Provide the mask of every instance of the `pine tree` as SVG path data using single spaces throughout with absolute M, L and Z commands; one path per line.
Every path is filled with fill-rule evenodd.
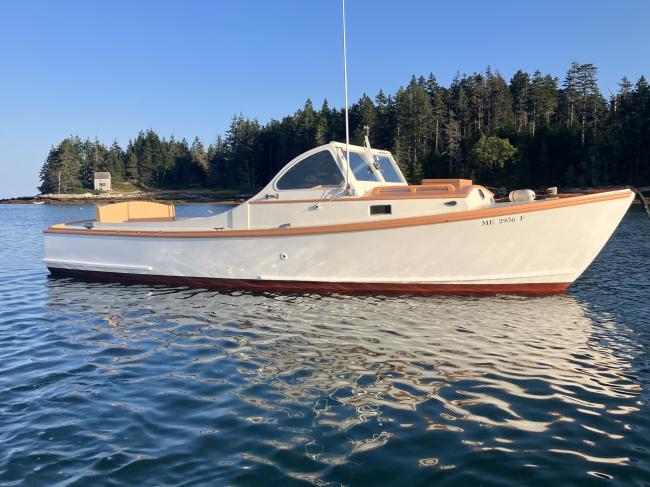
M 295 136 L 295 142 L 302 152 L 312 148 L 316 145 L 316 138 L 317 118 L 316 113 L 313 107 L 312 101 L 309 98 L 302 109 L 297 111 L 294 116 Z
M 529 90 L 530 78 L 528 74 L 520 70 L 518 70 L 512 78 L 510 84 L 510 89 L 513 100 L 513 106 L 515 122 L 515 129 L 517 133 L 527 130 L 529 121 L 529 115 L 528 110 L 530 105 L 529 100 Z
M 433 119 L 433 108 L 426 90 L 424 78 L 418 80 L 413 76 L 407 88 L 399 91 L 396 96 L 396 106 L 397 120 L 400 131 L 398 135 L 397 146 L 400 150 L 400 161 L 405 167 L 407 177 L 412 180 L 419 180 L 423 174 L 423 164 L 428 160 L 431 150 Z
M 59 145 L 51 149 L 40 173 L 41 184 L 39 190 L 44 193 L 50 192 L 65 193 L 81 188 L 82 184 L 80 178 L 80 157 L 79 148 L 80 142 L 78 138 L 69 137 L 62 140 Z
M 113 143 L 106 153 L 104 158 L 103 167 L 111 173 L 111 178 L 113 183 L 117 183 L 124 180 L 126 173 L 126 158 L 124 152 L 115 139 Z
M 531 115 L 531 122 L 532 124 L 531 133 L 534 137 L 537 126 L 542 126 L 551 127 L 551 120 L 555 114 L 557 109 L 557 94 L 558 88 L 557 86 L 558 80 L 549 75 L 543 76 L 539 70 L 534 73 L 530 86 L 529 108 Z
M 218 187 L 228 187 L 228 186 L 224 177 L 224 169 L 225 163 L 228 158 L 227 147 L 222 137 L 219 135 L 214 143 L 209 146 L 207 155 L 208 159 L 208 181 L 211 186 Z
M 372 141 L 375 147 L 384 149 L 394 151 L 396 140 L 397 125 L 396 110 L 394 99 L 390 96 L 386 96 L 382 90 L 376 95 L 374 104 L 376 108 L 377 120 L 373 128 Z
M 575 108 L 577 103 L 578 91 L 577 82 L 578 84 L 578 72 L 581 66 L 575 61 L 573 61 L 565 77 L 563 85 L 564 89 L 563 94 L 566 101 L 566 108 L 567 112 L 565 117 L 567 126 L 569 127 L 573 127 L 575 115 Z
M 446 140 L 446 154 L 448 158 L 448 177 L 452 177 L 454 165 L 456 165 L 459 159 L 461 134 L 460 133 L 460 124 L 453 109 L 450 107 L 448 110 L 448 117 L 445 130 Z
M 372 136 L 378 117 L 376 109 L 372 101 L 368 96 L 364 94 L 359 101 L 352 106 L 350 110 L 350 116 L 352 125 L 356 127 L 351 135 L 351 142 L 358 145 L 363 145 L 364 137 L 365 132 L 364 127 L 368 127 Z
M 597 98 L 600 96 L 597 85 L 596 75 L 597 71 L 596 67 L 591 64 L 583 64 L 577 66 L 575 73 L 575 90 L 577 94 L 578 104 L 578 116 L 580 121 L 581 143 L 584 147 L 585 143 L 587 125 L 590 117 L 595 128 L 597 122 L 597 118 L 595 106 L 598 102 Z
M 199 137 L 195 137 L 190 150 L 190 154 L 193 174 L 192 180 L 193 184 L 197 184 L 201 185 L 205 183 L 208 171 L 208 160 L 205 148 Z
M 140 176 L 138 168 L 138 159 L 135 146 L 133 142 L 129 140 L 125 157 L 126 168 L 126 175 L 129 180 L 135 183 L 140 183 Z
M 315 134 L 315 141 L 317 145 L 321 145 L 325 144 L 329 142 L 331 138 L 330 124 L 331 114 L 327 100 L 325 99 L 321 108 L 317 115 L 316 127 Z

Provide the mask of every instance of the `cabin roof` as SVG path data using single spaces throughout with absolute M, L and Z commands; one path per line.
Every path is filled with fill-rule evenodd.
M 94 179 L 111 179 L 111 175 L 110 172 L 95 172 L 94 175 Z

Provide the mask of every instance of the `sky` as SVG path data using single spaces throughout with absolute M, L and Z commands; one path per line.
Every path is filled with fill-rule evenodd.
M 141 130 L 153 129 L 162 136 L 192 139 L 197 135 L 207 144 L 226 131 L 234 114 L 241 114 L 263 122 L 292 113 L 310 98 L 318 108 L 326 97 L 331 106 L 342 107 L 343 97 L 340 0 L 291 0 L 75 1 L 3 0 L 0 4 L 0 198 L 37 194 L 39 170 L 50 148 L 68 135 L 97 138 L 108 145 L 116 139 L 123 146 Z M 434 73 L 440 83 L 447 86 L 455 74 L 482 71 L 489 65 L 509 79 L 519 69 L 547 73 L 563 78 L 571 62 L 594 63 L 599 69 L 599 83 L 605 97 L 616 91 L 622 75 L 636 81 L 641 74 L 650 75 L 650 0 L 441 1 L 437 0 L 347 0 L 349 84 L 351 102 L 366 93 L 373 97 L 381 89 L 391 94 L 415 75 Z

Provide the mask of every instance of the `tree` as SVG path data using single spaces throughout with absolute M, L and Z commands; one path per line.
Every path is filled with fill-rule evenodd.
M 372 135 L 378 118 L 375 106 L 370 98 L 364 94 L 359 101 L 352 106 L 350 110 L 351 125 L 356 127 L 352 134 L 352 142 L 359 145 L 363 144 L 365 132 L 364 127 L 368 126 Z
M 578 110 L 581 128 L 581 142 L 584 147 L 585 144 L 586 130 L 589 119 L 592 121 L 594 129 L 596 131 L 597 117 L 597 105 L 600 94 L 598 90 L 596 77 L 597 69 L 593 64 L 583 64 L 578 66 L 575 75 L 575 86 L 578 98 L 579 105 Z
M 506 139 L 501 138 L 497 136 L 482 136 L 474 145 L 470 154 L 470 159 L 473 170 L 481 171 L 485 169 L 490 169 L 503 168 L 507 162 L 512 162 L 517 154 L 517 149 Z
M 201 185 L 205 183 L 208 171 L 208 160 L 205 148 L 198 136 L 193 141 L 190 151 L 190 157 L 192 168 L 192 183 Z
M 229 158 L 225 160 L 224 174 L 229 187 L 244 188 L 252 191 L 257 185 L 256 174 L 256 167 L 263 158 L 261 145 L 257 142 L 262 129 L 256 120 L 247 120 L 242 115 L 234 117 L 225 140 L 229 150 Z M 310 126 L 307 121 L 301 120 L 303 132 L 302 136 L 307 138 L 307 133 Z M 303 114 L 303 116 L 311 118 L 309 114 Z
M 453 110 L 450 107 L 448 111 L 448 116 L 445 133 L 446 137 L 446 154 L 448 158 L 448 177 L 452 177 L 453 171 L 453 166 L 459 161 L 460 143 L 461 136 L 460 131 L 460 125 Z
M 305 151 L 312 148 L 316 145 L 316 140 L 317 118 L 316 113 L 313 107 L 312 101 L 309 98 L 302 109 L 297 111 L 294 116 L 295 136 L 295 144 L 299 147 L 301 152 Z
M 531 119 L 532 125 L 531 132 L 534 137 L 537 126 L 543 126 L 550 127 L 552 118 L 557 109 L 557 86 L 558 80 L 549 75 L 543 76 L 539 70 L 534 73 L 530 86 L 529 109 L 531 113 Z
M 510 84 L 510 89 L 513 100 L 513 106 L 515 122 L 515 129 L 517 133 L 527 130 L 529 121 L 529 114 L 528 110 L 530 105 L 529 98 L 529 90 L 530 78 L 528 74 L 520 70 L 518 70 L 512 78 Z
M 426 89 L 429 96 L 433 114 L 433 148 L 434 154 L 439 155 L 440 153 L 442 129 L 443 127 L 446 110 L 446 90 L 439 85 L 434 75 L 430 72 L 426 85 Z M 479 122 L 479 131 L 480 129 L 480 120 Z
M 113 183 L 124 181 L 125 176 L 126 160 L 126 155 L 115 139 L 105 156 L 103 164 L 104 168 L 111 173 L 111 178 Z
M 39 190 L 44 193 L 53 192 L 57 192 L 65 193 L 82 187 L 80 176 L 80 154 L 79 147 L 81 143 L 78 138 L 69 137 L 62 140 L 59 145 L 51 149 L 40 173 L 41 184 Z
M 377 120 L 371 135 L 373 145 L 377 147 L 390 150 L 394 150 L 397 126 L 396 111 L 395 103 L 393 98 L 385 95 L 381 89 L 375 97 L 374 104 L 376 108 Z
M 329 142 L 331 138 L 331 131 L 330 127 L 332 115 L 328 104 L 327 99 L 325 99 L 322 106 L 320 111 L 317 115 L 316 127 L 315 136 L 315 141 L 317 145 L 321 145 L 325 144 Z
M 140 181 L 140 176 L 138 168 L 138 158 L 136 154 L 135 146 L 131 140 L 129 140 L 126 153 L 126 165 L 125 170 L 127 178 L 132 181 L 136 183 Z
M 513 125 L 513 110 L 512 99 L 509 87 L 499 72 L 492 73 L 489 66 L 486 72 L 486 80 L 488 96 L 488 121 L 490 133 L 495 133 L 500 129 L 507 128 Z
M 563 85 L 564 89 L 563 94 L 566 101 L 566 122 L 568 127 L 572 127 L 574 122 L 575 114 L 575 108 L 577 101 L 578 93 L 578 89 L 577 85 L 578 81 L 578 72 L 580 68 L 578 62 L 573 61 L 565 77 Z
M 224 178 L 225 166 L 226 162 L 229 158 L 228 149 L 222 137 L 219 135 L 214 143 L 209 146 L 207 154 L 209 171 L 208 169 L 208 182 L 211 186 L 220 187 L 226 187 L 226 179 Z
M 413 76 L 407 88 L 398 90 L 395 101 L 398 127 L 398 131 L 396 145 L 399 149 L 401 162 L 405 169 L 406 175 L 410 180 L 416 180 L 422 177 L 423 171 L 423 163 L 427 160 L 431 150 L 431 144 L 433 129 L 433 108 L 426 90 L 424 78 L 418 80 Z

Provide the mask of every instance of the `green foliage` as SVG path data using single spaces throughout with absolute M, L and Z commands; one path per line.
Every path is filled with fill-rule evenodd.
M 497 136 L 486 136 L 484 135 L 476 142 L 470 152 L 469 160 L 470 170 L 470 175 L 472 179 L 478 179 L 485 184 L 493 184 L 499 186 L 508 185 L 517 179 L 512 177 L 515 172 L 519 172 L 516 166 L 518 151 L 508 140 Z M 509 171 L 502 171 L 507 164 Z
M 650 184 L 650 88 L 644 76 L 635 84 L 624 77 L 619 92 L 606 100 L 598 90 L 596 66 L 573 62 L 560 86 L 559 78 L 536 71 L 531 75 L 521 70 L 516 72 L 508 83 L 499 72 L 488 67 L 484 72 L 456 76 L 448 87 L 440 86 L 433 75 L 414 77 L 392 96 L 381 91 L 373 99 L 365 94 L 350 107 L 351 141 L 358 144 L 363 140 L 363 126 L 369 126 L 372 146 L 393 151 L 406 177 L 413 182 L 423 177 L 477 177 L 489 184 L 535 187 L 566 185 Z M 151 129 L 140 133 L 123 149 L 115 142 L 108 148 L 100 142 L 69 137 L 51 149 L 40 172 L 41 192 L 55 192 L 70 192 L 91 188 L 94 171 L 111 171 L 114 184 L 125 181 L 140 187 L 210 187 L 252 191 L 264 185 L 292 158 L 309 149 L 333 140 L 345 141 L 344 110 L 330 107 L 325 99 L 319 111 L 308 99 L 304 106 L 291 115 L 263 124 L 240 115 L 234 117 L 226 134 L 218 137 L 206 148 L 199 138 L 189 141 L 162 138 Z
M 506 139 L 501 138 L 497 136 L 482 136 L 474 145 L 470 154 L 470 162 L 473 167 L 479 169 L 487 168 L 491 169 L 504 167 L 505 163 L 513 160 L 517 153 L 517 149 Z

